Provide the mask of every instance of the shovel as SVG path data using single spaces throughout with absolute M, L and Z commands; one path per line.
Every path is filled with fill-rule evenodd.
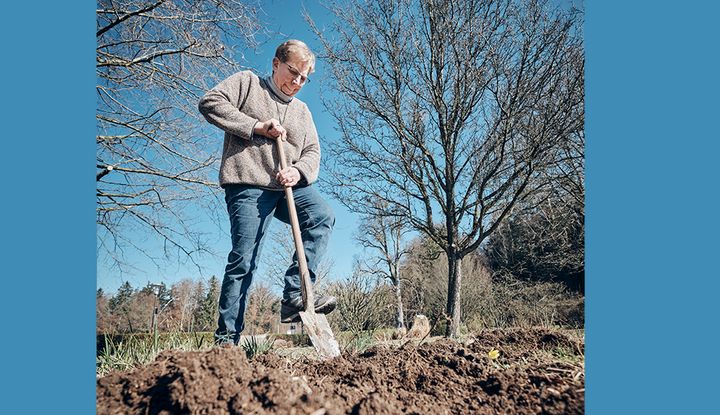
M 309 273 L 298 219 L 291 187 L 285 187 L 285 193 L 300 272 L 301 292 L 305 311 L 299 313 L 304 327 L 311 341 L 321 358 L 326 359 L 336 357 L 340 355 L 339 345 L 335 339 L 325 315 L 315 313 L 313 288 Z M 286 169 L 286 162 L 282 138 L 278 136 L 276 140 L 281 168 Z

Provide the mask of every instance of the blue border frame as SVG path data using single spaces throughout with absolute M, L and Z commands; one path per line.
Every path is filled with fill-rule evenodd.
M 95 147 L 92 139 L 95 135 L 95 2 L 75 2 L 9 3 L 3 6 L 4 21 L 0 28 L 3 41 L 3 123 L 3 201 L 2 205 L 3 263 L 0 313 L 3 317 L 3 349 L 4 363 L 2 413 L 95 413 L 95 222 Z
M 715 407 L 718 366 L 718 289 L 720 277 L 715 259 L 718 254 L 718 171 L 716 159 L 720 151 L 717 117 L 719 88 L 717 64 L 717 7 L 708 2 L 637 2 L 599 1 L 586 4 L 586 186 L 587 190 L 586 229 L 586 386 L 587 412 L 600 414 L 675 413 L 704 413 L 703 408 Z
M 720 140 L 716 123 L 720 90 L 717 67 L 718 7 L 710 2 L 639 2 L 599 1 L 586 3 L 587 89 L 587 413 L 702 413 L 713 407 L 718 371 L 718 300 L 720 276 L 716 262 L 720 224 L 717 205 Z M 4 275 L 0 306 L 5 342 L 1 342 L 9 371 L 3 378 L 3 408 L 17 409 L 7 413 L 92 413 L 95 407 L 94 316 L 95 269 L 94 178 L 94 84 L 95 2 L 46 2 L 31 9 L 16 2 L 4 6 L 3 13 L 9 23 L 0 26 L 6 47 L 3 60 L 5 79 L 2 104 L 4 157 L 0 165 L 4 179 L 2 211 Z

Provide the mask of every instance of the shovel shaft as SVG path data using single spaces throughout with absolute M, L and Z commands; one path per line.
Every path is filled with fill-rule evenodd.
M 291 187 L 285 187 L 285 192 L 290 221 L 296 250 L 300 273 L 301 291 L 304 305 L 304 309 L 306 313 L 314 314 L 314 295 L 306 258 L 296 209 L 292 189 Z M 283 142 L 279 137 L 276 139 L 280 162 L 281 169 L 285 169 L 287 165 L 283 146 Z
M 305 311 L 299 313 L 304 326 L 307 331 L 311 341 L 319 355 L 325 359 L 336 357 L 340 355 L 339 345 L 335 339 L 329 324 L 324 314 L 316 314 L 314 308 L 314 297 L 312 284 L 308 268 L 298 219 L 293 194 L 291 187 L 285 187 L 285 192 L 296 251 L 300 273 L 301 290 Z M 277 145 L 281 168 L 286 169 L 286 162 L 282 138 L 278 137 L 276 141 Z

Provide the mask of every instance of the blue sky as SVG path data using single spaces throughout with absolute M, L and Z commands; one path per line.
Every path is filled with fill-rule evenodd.
M 203 269 L 201 273 L 193 263 L 170 262 L 157 265 L 141 254 L 128 251 L 125 259 L 132 268 L 121 273 L 103 261 L 97 261 L 97 286 L 110 294 L 126 281 L 136 288 L 144 286 L 149 282 L 171 284 L 186 278 L 207 280 L 212 274 L 221 279 L 230 242 L 227 233 L 227 218 L 221 218 L 221 229 L 206 220 L 211 247 L 219 256 L 207 256 L 199 258 L 198 262 Z M 261 7 L 260 20 L 267 24 L 268 33 L 260 35 L 261 45 L 255 50 L 237 50 L 246 58 L 243 64 L 253 67 L 261 75 L 269 73 L 274 52 L 278 44 L 290 38 L 302 39 L 317 53 L 321 52 L 320 45 L 301 15 L 305 7 L 319 26 L 330 25 L 332 16 L 316 1 L 264 1 Z M 326 255 L 333 261 L 330 278 L 342 278 L 352 272 L 353 257 L 362 251 L 355 243 L 352 235 L 358 224 L 358 217 L 347 210 L 337 201 L 326 195 L 336 215 L 336 225 Z M 326 143 L 339 135 L 335 129 L 336 123 L 325 110 L 321 102 L 320 89 L 324 75 L 324 62 L 319 60 L 308 84 L 296 96 L 307 103 L 312 112 L 321 141 Z M 156 257 L 162 254 L 162 245 L 150 243 L 149 248 Z M 211 133 L 217 136 L 220 150 L 222 139 L 222 132 L 216 129 Z M 144 241 L 148 238 L 147 234 L 137 233 L 138 241 Z M 271 241 L 268 237 L 264 250 L 265 254 L 269 253 Z M 263 275 L 264 268 L 261 264 L 257 276 Z
M 97 268 L 97 286 L 108 292 L 115 292 L 123 282 L 129 281 L 135 288 L 145 286 L 148 282 L 155 283 L 163 282 L 168 285 L 186 278 L 207 280 L 212 275 L 222 278 L 227 253 L 231 247 L 227 230 L 227 217 L 220 217 L 220 229 L 216 224 L 206 221 L 206 232 L 211 235 L 209 244 L 218 255 L 201 257 L 197 262 L 202 266 L 202 273 L 190 262 L 183 263 L 173 262 L 156 264 L 141 254 L 128 252 L 125 259 L 133 269 L 120 272 L 99 261 Z M 302 15 L 305 8 L 321 30 L 331 25 L 333 16 L 317 0 L 291 1 L 261 1 L 260 21 L 266 24 L 266 30 L 257 35 L 261 45 L 255 50 L 238 50 L 237 61 L 254 68 L 260 75 L 269 74 L 275 49 L 281 42 L 291 38 L 303 40 L 318 54 L 322 53 L 321 45 L 309 28 Z M 326 255 L 332 262 L 330 278 L 342 278 L 352 273 L 353 258 L 361 254 L 363 250 L 353 241 L 353 233 L 358 226 L 358 217 L 346 209 L 338 201 L 326 196 L 336 215 L 336 224 Z M 323 59 L 319 59 L 311 82 L 302 88 L 297 97 L 306 102 L 312 112 L 321 141 L 325 145 L 338 137 L 335 120 L 326 112 L 321 101 L 321 92 L 328 94 L 328 88 L 321 88 L 326 70 Z M 203 126 L 217 137 L 217 150 L 221 152 L 223 135 L 221 131 L 207 124 Z M 150 245 L 146 250 L 156 256 L 162 256 L 162 247 L 159 242 Z M 564 7 L 582 2 L 575 0 L 558 0 L 558 4 Z M 269 237 L 265 242 L 264 253 L 268 254 L 272 243 Z M 265 267 L 261 264 L 256 275 L 261 278 L 264 274 Z M 147 234 L 137 234 L 138 240 L 144 241 L 148 238 Z M 322 180 L 323 173 L 322 169 L 320 175 Z

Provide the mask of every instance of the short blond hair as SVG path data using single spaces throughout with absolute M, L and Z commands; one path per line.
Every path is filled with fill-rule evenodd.
M 279 59 L 282 62 L 287 62 L 291 55 L 294 57 L 310 64 L 310 69 L 308 73 L 314 72 L 316 56 L 305 43 L 299 40 L 294 39 L 290 39 L 278 46 L 275 53 L 275 57 Z

